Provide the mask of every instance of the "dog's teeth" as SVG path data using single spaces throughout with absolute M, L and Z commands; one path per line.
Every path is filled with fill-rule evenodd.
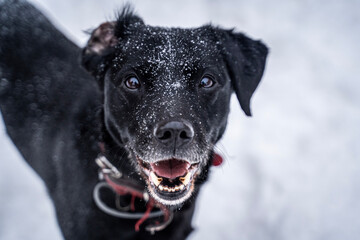
M 188 185 L 188 184 L 190 181 L 191 175 L 189 171 L 184 177 L 180 177 L 179 179 L 184 185 Z
M 157 175 L 153 172 L 150 173 L 150 177 L 151 181 L 156 185 L 154 186 L 159 186 L 163 179 L 156 176 Z
M 160 184 L 159 186 L 158 184 L 158 188 L 160 191 L 173 192 L 177 192 L 182 190 L 186 187 L 183 184 L 174 186 L 174 187 L 165 186 Z

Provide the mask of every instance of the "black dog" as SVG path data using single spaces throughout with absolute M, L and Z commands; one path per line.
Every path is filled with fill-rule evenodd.
M 86 47 L 82 50 L 67 39 L 39 12 L 24 1 L 8 0 L 0 2 L 0 106 L 9 135 L 26 160 L 44 180 L 55 206 L 59 223 L 65 239 L 185 239 L 192 230 L 191 223 L 196 197 L 200 186 L 207 178 L 209 166 L 217 156 L 213 150 L 216 143 L 222 136 L 226 127 L 231 92 L 235 91 L 245 115 L 250 115 L 250 99 L 262 76 L 268 49 L 259 41 L 254 41 L 242 34 L 208 25 L 195 29 L 164 28 L 148 26 L 128 8 L 124 8 L 115 21 L 103 23 L 93 31 Z M 82 69 L 78 62 L 81 54 L 84 67 L 95 77 L 96 81 Z M 104 182 L 99 186 L 97 174 L 100 168 Z M 131 205 L 131 210 L 124 210 L 123 205 Z M 151 207 L 155 208 L 147 220 Z

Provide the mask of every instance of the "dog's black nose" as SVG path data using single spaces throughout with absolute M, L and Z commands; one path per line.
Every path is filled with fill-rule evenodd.
M 180 147 L 186 145 L 189 141 L 190 143 L 194 136 L 194 131 L 192 126 L 188 123 L 187 123 L 180 121 L 172 121 L 161 124 L 159 124 L 155 129 L 154 134 L 156 139 L 161 143 L 169 147 L 171 146 Z

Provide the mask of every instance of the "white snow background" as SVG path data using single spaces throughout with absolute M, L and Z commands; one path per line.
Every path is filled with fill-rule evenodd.
M 225 158 L 223 166 L 213 169 L 210 179 L 201 190 L 193 223 L 197 227 L 189 239 L 290 240 L 336 240 L 354 240 L 360 237 L 360 50 L 360 1 L 304 1 L 296 0 L 280 1 L 190 0 L 176 1 L 162 0 L 154 1 L 139 0 L 133 1 L 136 11 L 148 24 L 166 26 L 194 27 L 210 22 L 229 28 L 234 27 L 256 39 L 261 39 L 271 48 L 264 77 L 252 100 L 253 118 L 246 118 L 233 96 L 229 123 L 226 134 L 219 146 Z M 53 240 L 62 239 L 54 215 L 54 211 L 42 182 L 25 163 L 5 133 L 4 126 L 1 122 L 0 151 L 0 240 Z M 112 19 L 115 10 L 123 5 L 123 1 L 97 0 L 32 0 L 69 37 L 83 47 L 88 37 L 83 31 L 95 27 L 105 20 Z

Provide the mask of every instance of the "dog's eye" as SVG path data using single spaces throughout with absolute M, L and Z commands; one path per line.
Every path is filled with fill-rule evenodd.
M 210 88 L 214 85 L 214 81 L 210 78 L 208 77 L 204 77 L 200 82 L 199 86 L 203 88 Z
M 140 86 L 140 81 L 135 77 L 130 77 L 126 79 L 125 84 L 127 88 L 132 89 L 138 89 Z

